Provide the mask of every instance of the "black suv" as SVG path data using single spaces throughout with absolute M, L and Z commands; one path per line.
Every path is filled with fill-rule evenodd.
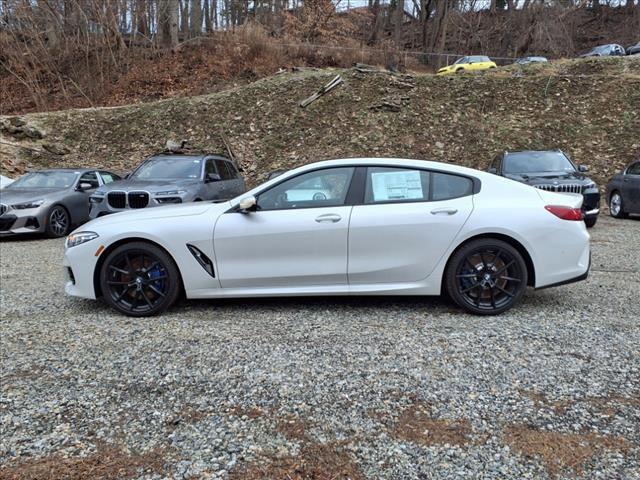
M 577 193 L 582 194 L 584 198 L 582 208 L 584 215 L 584 220 L 587 227 L 593 227 L 596 223 L 599 212 L 600 194 L 597 184 L 583 173 L 588 171 L 588 167 L 583 165 L 577 166 L 560 150 L 551 151 L 533 151 L 503 152 L 496 156 L 487 171 L 492 173 L 524 183 L 543 190 L 564 193 Z

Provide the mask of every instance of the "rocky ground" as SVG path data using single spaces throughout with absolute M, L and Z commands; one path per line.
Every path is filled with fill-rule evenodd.
M 119 478 L 347 479 L 570 478 L 635 479 L 640 472 L 640 220 L 618 221 L 603 217 L 593 231 L 593 269 L 587 281 L 547 290 L 529 291 L 520 307 L 493 319 L 465 315 L 440 298 L 292 299 L 208 301 L 184 301 L 165 315 L 154 319 L 132 319 L 117 315 L 100 303 L 67 298 L 62 294 L 62 240 L 28 239 L 0 241 L 1 323 L 0 479 Z

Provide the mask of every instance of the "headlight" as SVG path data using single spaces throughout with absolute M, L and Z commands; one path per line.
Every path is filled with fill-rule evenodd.
M 171 191 L 166 191 L 158 192 L 154 193 L 154 196 L 158 196 L 177 195 L 181 195 L 186 193 L 186 191 L 182 190 L 173 190 Z
M 104 198 L 104 196 L 100 196 L 93 195 L 89 198 L 89 202 L 92 203 L 99 203 L 103 202 Z
M 14 209 L 25 209 L 36 208 L 43 204 L 44 200 L 40 199 L 42 200 L 39 200 L 17 204 L 12 205 L 13 210 Z
M 596 188 L 596 185 L 593 181 L 592 183 L 590 183 L 584 186 L 584 189 L 591 189 Z
M 85 231 L 81 232 L 74 233 L 68 236 L 66 242 L 66 247 L 69 248 L 85 243 L 98 237 L 99 236 L 96 232 Z
M 106 193 L 104 191 L 100 191 L 99 190 L 95 191 L 92 195 L 93 196 L 98 196 L 102 197 L 105 196 Z

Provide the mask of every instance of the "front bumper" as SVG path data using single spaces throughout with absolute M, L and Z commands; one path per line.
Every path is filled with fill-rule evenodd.
M 33 233 L 41 233 L 45 231 L 47 207 L 39 206 L 41 207 L 18 210 L 20 209 L 8 209 L 0 218 L 0 235 L 13 235 Z
M 100 254 L 96 255 L 102 244 L 99 236 L 97 239 L 66 249 L 63 262 L 65 277 L 65 293 L 72 296 L 93 299 L 97 298 L 94 286 L 94 273 Z

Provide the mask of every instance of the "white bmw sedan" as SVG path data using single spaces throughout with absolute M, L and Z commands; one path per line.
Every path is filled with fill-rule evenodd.
M 149 316 L 165 311 L 182 294 L 189 298 L 331 295 L 438 295 L 446 292 L 461 308 L 476 314 L 499 314 L 519 303 L 527 287 L 543 288 L 585 279 L 590 267 L 589 236 L 582 221 L 581 196 L 546 192 L 502 177 L 454 165 L 416 160 L 371 158 L 323 161 L 291 170 L 230 201 L 222 203 L 197 203 L 118 213 L 91 221 L 69 235 L 65 245 L 66 293 L 90 299 L 103 298 L 110 306 L 129 316 Z

